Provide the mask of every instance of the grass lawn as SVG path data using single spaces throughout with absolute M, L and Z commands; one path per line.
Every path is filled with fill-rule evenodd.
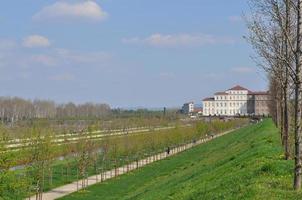
M 271 120 L 267 120 L 262 123 L 244 128 L 229 134 L 165 160 L 159 161 L 149 165 L 141 169 L 109 181 L 92 186 L 83 191 L 67 196 L 61 199 L 67 200 L 86 199 L 84 200 L 125 199 L 148 199 L 152 200 L 183 199 L 257 199 L 302 199 L 302 192 L 296 192 L 292 190 L 292 181 L 293 161 L 283 161 L 282 150 L 280 144 L 278 131 L 274 126 Z

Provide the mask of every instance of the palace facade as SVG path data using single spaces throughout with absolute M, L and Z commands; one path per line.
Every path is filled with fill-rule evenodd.
M 234 87 L 227 90 L 223 92 L 218 92 L 214 94 L 214 97 L 210 97 L 203 99 L 203 116 L 225 116 L 254 115 L 258 116 L 262 115 L 269 116 L 269 106 L 270 96 L 268 91 L 253 92 L 241 86 L 238 85 Z

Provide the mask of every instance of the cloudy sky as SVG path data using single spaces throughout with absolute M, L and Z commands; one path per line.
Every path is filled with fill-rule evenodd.
M 254 90 L 262 90 L 267 88 L 266 78 L 264 73 L 255 64 L 250 57 L 253 53 L 251 48 L 242 37 L 248 33 L 241 17 L 244 13 L 248 14 L 248 6 L 245 0 L 123 0 L 99 0 L 95 1 L 83 0 L 9 0 L 1 2 L 0 13 L 0 96 L 17 96 L 32 99 L 37 98 L 54 100 L 58 102 L 105 102 L 114 107 L 132 107 L 136 106 L 151 107 L 170 107 L 179 106 L 184 102 L 194 100 L 197 104 L 205 97 L 215 92 L 229 88 L 234 85 L 239 84 Z

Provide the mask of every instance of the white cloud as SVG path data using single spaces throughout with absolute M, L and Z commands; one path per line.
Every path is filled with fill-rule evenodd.
M 111 58 L 109 54 L 104 52 L 99 51 L 93 52 L 88 52 L 78 51 L 66 49 L 62 49 L 54 48 L 42 54 L 32 54 L 24 55 L 22 60 L 22 64 L 24 67 L 45 66 L 61 66 L 65 67 L 70 66 L 81 66 L 85 67 L 90 66 L 100 66 L 102 65 Z
M 60 74 L 53 76 L 52 76 L 48 79 L 55 81 L 71 81 L 75 79 L 75 76 L 73 74 L 65 73 L 64 74 Z
M 231 72 L 245 74 L 243 73 L 248 73 L 255 72 L 255 69 L 250 67 L 234 67 L 236 68 L 232 68 L 231 71 Z
M 231 38 L 227 37 L 220 37 L 207 34 L 170 34 L 166 35 L 158 33 L 156 34 L 152 34 L 152 35 L 145 38 L 137 38 L 139 37 L 131 38 L 126 38 L 122 40 L 123 43 L 128 44 L 140 44 L 157 47 L 178 47 L 199 46 L 207 45 L 222 44 L 230 44 L 235 42 L 235 40 Z
M 17 48 L 20 46 L 16 43 L 2 40 L 0 40 L 0 68 L 9 68 L 12 66 L 19 68 L 27 69 L 31 68 L 33 69 L 39 67 L 53 67 L 53 66 L 66 68 L 71 67 L 96 67 L 98 68 L 107 66 L 111 59 L 111 54 L 106 52 L 100 51 L 80 51 L 68 49 L 62 49 L 51 47 L 44 50 L 40 53 L 23 48 Z
M 107 53 L 101 51 L 91 52 L 83 52 L 65 49 L 59 49 L 59 48 L 55 50 L 56 55 L 60 58 L 60 59 L 69 63 L 79 63 L 90 64 L 95 63 L 95 64 L 99 63 L 103 63 L 106 60 L 110 59 L 111 56 Z
M 23 41 L 23 46 L 30 48 L 39 47 L 48 47 L 52 44 L 50 42 L 46 37 L 39 35 L 33 35 L 26 37 Z
M 33 19 L 38 21 L 43 20 L 51 20 L 62 19 L 66 20 L 83 19 L 87 20 L 100 21 L 106 19 L 108 15 L 96 2 L 92 1 L 87 1 L 79 2 L 75 3 L 71 3 L 60 1 L 57 2 L 51 5 L 45 7 L 40 11 L 33 16 Z
M 0 38 L 0 71 L 1 69 L 0 78 L 2 80 L 13 80 L 41 78 L 52 81 L 71 81 L 76 79 L 77 70 L 83 71 L 92 70 L 107 69 L 111 64 L 111 54 L 103 51 L 83 51 L 71 49 L 59 49 L 54 46 L 50 46 L 49 48 L 39 49 L 38 52 L 34 49 L 22 48 L 24 45 L 33 47 L 34 46 L 41 46 L 41 42 L 38 42 L 30 40 L 26 40 L 17 42 L 13 40 Z M 42 46 L 47 46 L 46 43 L 42 43 Z M 29 45 L 27 41 L 31 41 Z

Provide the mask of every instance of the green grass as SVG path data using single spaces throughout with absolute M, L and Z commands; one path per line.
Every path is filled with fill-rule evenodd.
M 175 156 L 168 159 L 157 162 L 129 174 L 124 175 L 112 180 L 92 186 L 83 191 L 61 198 L 65 200 L 71 200 L 83 199 L 87 200 L 106 199 L 151 199 L 162 200 L 171 199 L 247 199 L 302 199 L 302 192 L 296 192 L 292 190 L 292 181 L 293 161 L 283 161 L 282 150 L 280 144 L 278 131 L 270 120 L 267 120 L 262 123 L 244 128 L 224 136 Z
M 124 149 L 119 149 L 119 152 L 114 156 L 117 156 L 117 160 L 108 154 L 106 155 L 107 159 L 105 162 L 100 163 L 100 160 L 98 160 L 98 167 L 104 170 L 114 169 L 115 164 L 119 167 L 136 160 L 136 155 L 140 160 L 147 155 L 144 154 L 152 155 L 164 151 L 164 148 L 159 147 L 169 145 L 161 139 L 163 138 L 167 138 L 167 134 L 171 136 L 177 136 L 177 133 L 186 133 L 187 140 L 191 140 L 196 133 L 196 127 L 182 127 L 178 129 L 160 130 L 155 130 L 148 132 L 142 132 L 134 134 L 123 136 L 108 138 L 112 141 L 116 141 L 118 146 L 119 144 L 122 148 L 124 144 L 123 142 L 124 138 L 128 137 L 133 143 L 139 143 L 141 144 L 140 148 L 145 150 L 140 152 L 139 149 L 134 149 L 141 153 L 126 157 L 125 159 L 125 154 L 127 154 Z M 43 191 L 48 191 L 52 189 L 75 181 L 79 178 L 77 174 L 77 162 L 75 157 L 69 157 L 69 160 L 56 160 L 51 164 L 52 174 L 52 179 L 47 174 L 44 178 Z M 142 142 L 145 136 L 151 137 L 160 136 L 157 143 L 156 149 L 153 149 L 150 145 L 150 140 L 144 140 L 149 142 Z M 100 169 L 96 174 L 95 168 L 91 162 L 90 165 L 87 165 L 87 172 L 88 176 L 91 176 L 100 173 Z M 16 172 L 21 175 L 22 174 L 29 169 L 25 169 L 17 170 Z M 170 141 L 171 145 L 176 144 L 180 141 L 184 141 L 176 138 L 178 140 Z M 53 148 L 60 148 L 65 149 L 61 146 L 56 146 Z M 67 164 L 69 163 L 68 171 L 68 175 L 66 174 L 67 170 Z M 200 135 L 204 136 L 205 132 Z M 32 170 L 31 174 L 35 174 Z M 32 178 L 32 175 L 28 176 Z M 164 142 L 162 144 L 159 142 Z M 50 180 L 52 180 L 50 184 Z M 30 192 L 33 193 L 33 191 Z
M 98 155 L 98 168 L 105 170 L 113 169 L 116 163 L 117 167 L 125 165 L 128 162 L 143 158 L 147 155 L 153 155 L 164 151 L 168 145 L 171 147 L 182 144 L 184 142 L 189 142 L 196 138 L 205 137 L 205 134 L 210 133 L 218 133 L 232 128 L 238 126 L 239 121 L 225 122 L 215 121 L 211 123 L 199 123 L 198 125 L 187 127 L 178 127 L 167 130 L 155 130 L 148 132 L 116 137 L 108 138 L 107 144 L 109 145 L 108 152 L 105 157 L 107 158 L 105 162 L 99 160 L 102 155 Z M 48 177 L 49 173 L 48 172 L 44 178 L 43 191 L 48 191 L 52 189 L 75 181 L 79 178 L 77 174 L 77 164 L 75 156 L 65 160 L 61 161 L 57 160 L 51 164 L 52 174 L 52 178 Z M 100 173 L 100 169 L 97 173 L 93 163 L 86 163 L 88 176 Z M 112 148 L 114 143 L 118 148 L 114 151 Z M 99 143 L 96 148 L 100 147 L 103 143 Z M 68 175 L 67 174 L 67 165 L 69 162 Z M 247 121 L 240 121 L 243 125 Z M 74 151 L 80 151 L 76 147 Z M 63 150 L 62 146 L 58 146 Z M 57 146 L 53 147 L 57 149 Z M 22 173 L 25 170 L 21 170 Z M 30 171 L 34 174 L 34 171 Z M 33 177 L 31 174 L 29 177 Z M 88 159 L 87 161 L 92 159 Z

